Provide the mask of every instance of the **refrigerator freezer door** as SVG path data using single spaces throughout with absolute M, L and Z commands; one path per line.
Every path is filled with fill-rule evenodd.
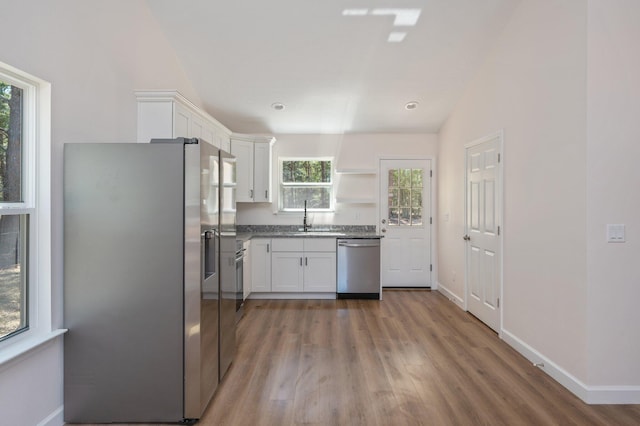
M 64 326 L 70 330 L 64 337 L 64 418 L 71 423 L 177 422 L 183 419 L 183 268 L 183 147 L 179 145 L 121 144 L 66 144 L 64 172 L 64 275 Z

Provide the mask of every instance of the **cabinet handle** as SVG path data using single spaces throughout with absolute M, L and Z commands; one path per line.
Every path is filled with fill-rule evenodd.
M 302 257 L 300 257 L 300 266 L 304 265 L 303 264 L 302 261 L 303 263 Z
M 253 196 L 254 190 L 252 189 L 250 190 L 249 191 L 249 198 L 253 198 Z
M 265 199 L 268 199 L 268 190 L 265 190 Z
M 269 253 L 270 249 L 270 244 L 268 244 L 266 245 L 267 253 Z
M 308 266 L 308 259 L 309 258 L 305 257 L 305 266 Z

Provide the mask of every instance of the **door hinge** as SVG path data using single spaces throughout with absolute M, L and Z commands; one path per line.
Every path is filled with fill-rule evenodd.
M 500 236 L 501 230 L 499 225 L 497 228 L 497 235 Z
M 498 297 L 497 302 L 497 308 L 501 307 L 500 306 L 500 300 Z
M 430 271 L 433 271 L 433 266 L 434 265 L 430 264 Z
M 430 217 L 430 224 L 432 224 L 432 217 Z
M 501 155 L 502 154 L 498 153 L 498 163 L 502 162 L 501 161 Z
M 430 177 L 433 177 L 433 172 L 434 171 L 430 170 Z

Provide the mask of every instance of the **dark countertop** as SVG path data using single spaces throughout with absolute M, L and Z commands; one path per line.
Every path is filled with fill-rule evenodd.
M 350 232 L 320 231 L 297 232 L 283 231 L 270 231 L 265 232 L 238 232 L 236 238 L 239 240 L 246 241 L 255 238 L 350 238 L 354 239 L 373 238 L 383 238 L 383 236 L 374 232 Z
M 319 225 L 312 228 L 308 232 L 303 232 L 300 225 L 237 225 L 237 240 L 247 241 L 252 238 L 381 238 L 384 236 L 376 232 L 376 225 Z

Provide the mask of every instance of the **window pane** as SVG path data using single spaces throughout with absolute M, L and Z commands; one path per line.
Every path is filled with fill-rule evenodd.
M 389 226 L 397 226 L 399 218 L 398 209 L 394 208 L 390 208 L 389 211 L 388 218 L 388 222 Z
M 388 186 L 391 187 L 397 187 L 398 185 L 398 171 L 394 169 L 390 169 L 388 175 Z
M 304 209 L 304 202 L 307 201 L 307 209 L 331 209 L 331 190 L 327 187 L 282 187 L 283 205 L 285 209 Z
M 401 208 L 400 211 L 400 225 L 403 226 L 410 225 L 410 213 L 411 209 L 407 208 Z
M 400 189 L 400 207 L 409 207 L 411 204 L 411 191 L 408 189 Z
M 390 189 L 389 192 L 389 199 L 388 206 L 391 207 L 395 207 L 399 205 L 399 190 L 397 189 Z
M 287 183 L 331 183 L 331 160 L 286 160 L 282 162 L 282 182 Z
M 400 169 L 399 172 L 399 185 L 400 187 L 409 188 L 411 185 L 411 169 Z
M 26 313 L 27 309 L 26 274 L 26 239 L 27 228 L 26 223 L 27 215 L 2 215 L 0 219 L 0 339 L 27 327 Z
M 417 188 L 421 188 L 423 185 L 423 173 L 422 169 L 413 169 L 412 172 L 412 187 Z
M 22 162 L 22 124 L 23 120 L 22 116 L 23 90 L 0 80 L 0 202 L 22 202 L 21 180 L 22 172 L 21 168 Z
M 422 209 L 418 208 L 414 208 L 412 209 L 411 210 L 411 225 L 414 226 L 420 226 L 423 224 L 422 217 Z
M 412 191 L 412 195 L 411 206 L 415 208 L 422 207 L 422 194 L 421 189 L 417 189 Z

